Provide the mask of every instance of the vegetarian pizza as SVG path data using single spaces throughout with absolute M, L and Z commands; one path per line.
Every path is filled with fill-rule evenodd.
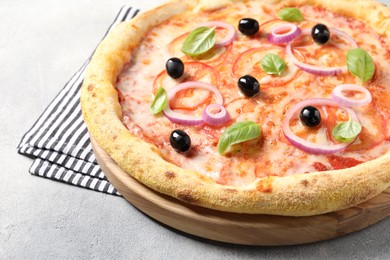
M 97 142 L 125 172 L 150 188 L 190 204 L 227 212 L 297 216 L 315 215 L 351 207 L 378 195 L 390 186 L 390 128 L 388 124 L 390 113 L 390 9 L 372 0 L 356 1 L 345 0 L 253 1 L 179 1 L 173 0 L 116 27 L 98 47 L 87 69 L 81 96 L 83 116 L 91 134 Z

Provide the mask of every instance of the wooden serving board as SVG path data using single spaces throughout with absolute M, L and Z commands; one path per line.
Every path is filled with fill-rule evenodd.
M 282 245 L 301 244 L 330 239 L 348 234 L 355 231 L 362 229 L 390 216 L 390 188 L 378 196 L 355 207 L 327 214 L 305 217 L 290 217 L 267 215 L 257 215 L 230 213 L 213 210 L 187 204 L 169 196 L 156 192 L 140 183 L 123 171 L 101 147 L 92 139 L 93 148 L 98 162 L 108 179 L 126 200 L 143 212 L 156 220 L 174 228 L 193 235 L 213 240 L 238 244 L 253 245 Z

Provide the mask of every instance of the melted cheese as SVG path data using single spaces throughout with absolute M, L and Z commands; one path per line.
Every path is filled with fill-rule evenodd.
M 155 80 L 165 68 L 165 61 L 171 57 L 179 55 L 184 61 L 192 60 L 177 51 L 178 39 L 195 28 L 200 23 L 209 20 L 222 20 L 235 26 L 242 17 L 255 17 L 261 24 L 276 18 L 276 11 L 258 1 L 251 1 L 245 4 L 239 3 L 213 12 L 195 13 L 187 13 L 169 20 L 151 30 L 133 56 L 132 62 L 123 72 L 118 79 L 117 87 L 125 99 L 121 103 L 124 114 L 123 121 L 131 133 L 149 142 L 154 143 L 169 160 L 181 167 L 192 169 L 211 177 L 218 183 L 229 185 L 245 185 L 260 177 L 275 175 L 282 176 L 319 170 L 318 165 L 327 169 L 335 168 L 328 157 L 308 154 L 291 145 L 282 134 L 281 126 L 285 110 L 300 100 L 316 97 L 329 97 L 334 86 L 344 83 L 358 83 L 357 79 L 347 73 L 336 77 L 319 77 L 290 68 L 295 74 L 288 81 L 278 85 L 275 78 L 262 74 L 261 94 L 251 98 L 246 98 L 240 93 L 236 84 L 238 78 L 234 74 L 235 63 L 242 53 L 252 48 L 260 48 L 269 49 L 282 48 L 271 45 L 261 32 L 258 37 L 250 38 L 239 34 L 232 47 L 217 51 L 214 58 L 198 61 L 209 65 L 218 71 L 218 79 L 214 78 L 205 67 L 198 71 L 206 71 L 205 75 L 200 76 L 197 80 L 215 84 L 223 94 L 226 108 L 233 122 L 248 120 L 255 121 L 261 125 L 263 133 L 261 138 L 232 146 L 228 153 L 221 157 L 217 150 L 217 143 L 225 128 L 213 128 L 208 126 L 190 127 L 174 124 L 162 115 L 152 115 L 149 108 L 153 98 Z M 373 102 L 366 107 L 354 108 L 362 124 L 364 133 L 353 145 L 344 152 L 335 155 L 364 162 L 382 156 L 390 147 L 390 129 L 386 126 L 389 115 L 390 79 L 390 60 L 389 45 L 379 36 L 363 23 L 335 15 L 325 11 L 308 7 L 301 7 L 305 20 L 299 26 L 303 28 L 309 28 L 318 22 L 324 23 L 331 27 L 342 30 L 352 36 L 360 47 L 367 50 L 372 56 L 376 64 L 376 79 L 367 86 L 374 97 Z M 299 48 L 308 63 L 324 66 L 332 66 L 345 63 L 346 44 L 341 42 L 327 53 L 312 55 L 320 48 L 314 45 Z M 168 142 L 171 131 L 178 128 L 187 132 L 191 136 L 192 148 L 188 154 L 180 154 L 174 151 Z M 167 77 L 162 80 L 163 87 L 167 89 L 178 84 L 180 80 L 174 80 Z M 318 142 L 324 143 L 329 142 L 323 128 L 322 133 L 309 137 Z M 187 98 L 187 102 L 192 102 L 205 97 L 204 92 Z

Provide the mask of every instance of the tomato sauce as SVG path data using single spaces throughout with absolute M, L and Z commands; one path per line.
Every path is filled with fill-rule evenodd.
M 305 20 L 296 24 L 303 29 L 310 28 L 315 24 L 320 22 L 344 32 L 354 39 L 359 46 L 369 52 L 375 62 L 375 77 L 364 85 L 371 93 L 373 100 L 368 106 L 353 108 L 361 122 L 362 130 L 356 141 L 344 151 L 333 155 L 319 155 L 309 154 L 292 145 L 285 137 L 282 130 L 282 124 L 286 111 L 299 101 L 310 98 L 330 98 L 330 94 L 335 86 L 346 83 L 360 84 L 359 80 L 349 72 L 343 73 L 336 76 L 316 76 L 302 71 L 290 62 L 285 50 L 285 45 L 273 45 L 267 41 L 267 35 L 274 27 L 284 22 L 276 18 L 277 10 L 265 8 L 257 1 L 248 1 L 244 4 L 240 3 L 212 12 L 179 15 L 152 29 L 133 56 L 132 64 L 118 78 L 117 87 L 126 125 L 131 133 L 157 146 L 167 160 L 181 167 L 195 170 L 213 178 L 216 182 L 226 185 L 245 185 L 258 178 L 269 176 L 283 176 L 300 173 L 348 168 L 379 157 L 390 149 L 390 128 L 388 122 L 390 115 L 390 47 L 388 42 L 362 22 L 330 13 L 322 9 L 305 6 L 300 7 Z M 163 114 L 152 115 L 149 108 L 153 97 L 159 87 L 163 87 L 167 90 L 184 81 L 202 81 L 215 86 L 220 90 L 224 98 L 224 105 L 230 116 L 230 120 L 220 128 L 206 125 L 191 127 L 170 122 Z M 205 54 L 194 58 L 185 55 L 180 50 L 182 44 L 187 35 L 202 22 L 213 20 L 223 21 L 235 26 L 242 17 L 256 17 L 261 25 L 259 33 L 252 37 L 245 36 L 238 32 L 236 40 L 228 46 L 216 48 Z M 302 37 L 293 44 L 293 54 L 300 62 L 326 67 L 343 66 L 346 61 L 346 53 L 350 46 L 344 39 L 334 36 L 328 45 L 320 46 L 313 43 L 310 37 Z M 220 155 L 217 150 L 218 141 L 222 134 L 231 124 L 249 119 L 259 124 L 263 130 L 260 138 L 244 143 L 233 145 L 224 155 Z M 338 143 L 332 136 L 331 131 L 337 123 L 349 120 L 335 108 L 321 107 L 322 123 L 319 127 L 309 130 L 301 126 L 299 121 L 291 120 L 291 126 L 301 138 L 312 138 L 317 139 L 320 134 L 323 142 Z M 214 102 L 214 94 L 191 89 L 177 93 L 170 103 L 172 109 L 192 114 L 199 114 L 205 106 Z M 192 152 L 185 154 L 179 154 L 173 150 L 169 143 L 169 133 L 175 129 L 182 129 L 190 135 L 192 143 Z M 286 63 L 286 68 L 281 77 L 267 74 L 260 66 L 261 59 L 268 53 L 278 54 Z M 260 81 L 260 94 L 250 98 L 243 96 L 237 86 L 237 79 L 248 73 Z M 177 80 L 170 79 L 165 70 L 165 61 L 174 56 L 181 58 L 185 64 L 185 75 Z M 259 188 L 265 192 L 270 189 L 264 182 Z M 224 32 L 217 30 L 218 35 Z

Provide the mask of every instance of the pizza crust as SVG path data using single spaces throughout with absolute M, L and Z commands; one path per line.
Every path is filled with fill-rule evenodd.
M 283 6 L 296 5 L 298 6 L 307 4 L 321 7 L 333 12 L 349 17 L 353 17 L 360 20 L 366 21 L 374 30 L 388 38 L 390 38 L 390 9 L 384 5 L 374 1 L 370 0 L 358 0 L 360 1 L 352 0 L 308 0 L 288 0 L 286 1 L 280 1 Z
M 284 177 L 267 177 L 259 179 L 245 187 L 224 186 L 216 183 L 212 179 L 194 171 L 183 169 L 164 160 L 157 147 L 141 140 L 130 133 L 121 121 L 122 113 L 115 87 L 116 78 L 130 59 L 132 51 L 136 48 L 150 28 L 175 15 L 198 7 L 198 1 L 181 1 L 173 0 L 157 8 L 139 15 L 130 22 L 124 22 L 115 27 L 98 47 L 87 69 L 81 93 L 82 112 L 90 133 L 99 144 L 114 160 L 121 168 L 137 180 L 155 190 L 191 204 L 228 212 L 259 214 L 268 214 L 292 216 L 305 216 L 326 213 L 354 206 L 381 193 L 390 186 L 390 151 L 378 159 L 361 164 L 352 168 L 334 171 L 300 174 Z M 327 8 L 332 11 L 364 20 L 380 33 L 390 40 L 390 10 L 376 2 L 366 0 L 362 1 L 342 0 L 335 1 L 315 0 L 300 0 L 296 1 L 280 1 L 283 6 L 309 4 Z M 228 1 L 215 1 L 223 4 Z

